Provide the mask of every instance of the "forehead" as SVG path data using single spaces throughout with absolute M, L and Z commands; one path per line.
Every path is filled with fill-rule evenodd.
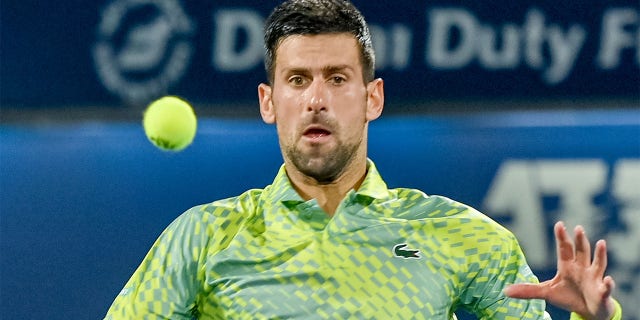
M 308 35 L 294 35 L 286 37 L 281 41 L 276 50 L 276 71 L 291 68 L 322 68 L 339 65 L 348 66 L 356 71 L 361 71 L 360 56 L 360 48 L 358 42 L 354 36 L 348 33 L 338 33 L 334 34 Z

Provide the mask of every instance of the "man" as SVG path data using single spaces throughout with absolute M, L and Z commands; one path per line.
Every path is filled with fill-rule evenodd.
M 487 217 L 472 208 L 443 197 L 430 196 L 413 189 L 387 189 L 373 162 L 367 158 L 367 124 L 381 115 L 384 103 L 383 80 L 374 78 L 374 56 L 366 23 L 353 4 L 340 0 L 292 0 L 279 5 L 267 19 L 265 39 L 267 53 L 265 62 L 269 83 L 258 86 L 260 109 L 263 120 L 276 125 L 284 163 L 272 184 L 261 190 L 250 190 L 239 196 L 192 208 L 177 219 L 165 230 L 108 311 L 107 319 L 167 318 L 174 319 L 310 319 L 452 319 L 457 309 L 465 309 L 483 319 L 542 319 L 546 316 L 544 299 L 588 319 L 621 319 L 620 306 L 610 297 L 615 283 L 610 277 L 603 277 L 606 266 L 605 242 L 598 242 L 592 263 L 589 243 L 582 229 L 577 227 L 574 246 L 562 224 L 557 224 L 555 230 L 559 252 L 558 273 L 554 279 L 538 284 L 512 234 Z

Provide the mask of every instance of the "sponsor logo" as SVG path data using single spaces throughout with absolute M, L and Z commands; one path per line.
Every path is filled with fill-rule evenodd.
M 393 250 L 394 256 L 399 257 L 405 259 L 413 258 L 415 259 L 419 259 L 420 257 L 419 252 L 420 254 L 419 250 L 409 249 L 405 249 L 407 246 L 406 242 L 401 244 L 398 244 L 394 246 Z
M 115 0 L 107 5 L 103 11 L 97 33 L 97 39 L 93 49 L 93 57 L 97 73 L 101 82 L 108 91 L 118 96 L 127 104 L 139 104 L 166 93 L 169 88 L 180 80 L 189 65 L 193 51 L 193 46 L 191 42 L 194 26 L 177 0 Z

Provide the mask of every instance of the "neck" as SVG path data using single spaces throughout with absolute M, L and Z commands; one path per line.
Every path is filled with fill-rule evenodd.
M 294 188 L 304 200 L 316 199 L 321 208 L 330 216 L 333 216 L 338 206 L 350 190 L 357 190 L 363 182 L 366 175 L 366 158 L 361 161 L 354 161 L 340 176 L 330 183 L 319 183 L 314 178 L 306 176 L 291 165 L 287 165 L 287 174 Z

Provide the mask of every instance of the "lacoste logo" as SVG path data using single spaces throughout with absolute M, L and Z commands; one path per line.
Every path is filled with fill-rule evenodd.
M 403 244 L 398 244 L 394 246 L 393 250 L 394 256 L 404 258 L 402 259 L 407 259 L 411 258 L 418 259 L 420 258 L 420 254 L 419 256 L 420 251 L 419 250 L 409 249 L 403 249 L 408 246 L 407 245 L 406 243 L 401 243 Z

